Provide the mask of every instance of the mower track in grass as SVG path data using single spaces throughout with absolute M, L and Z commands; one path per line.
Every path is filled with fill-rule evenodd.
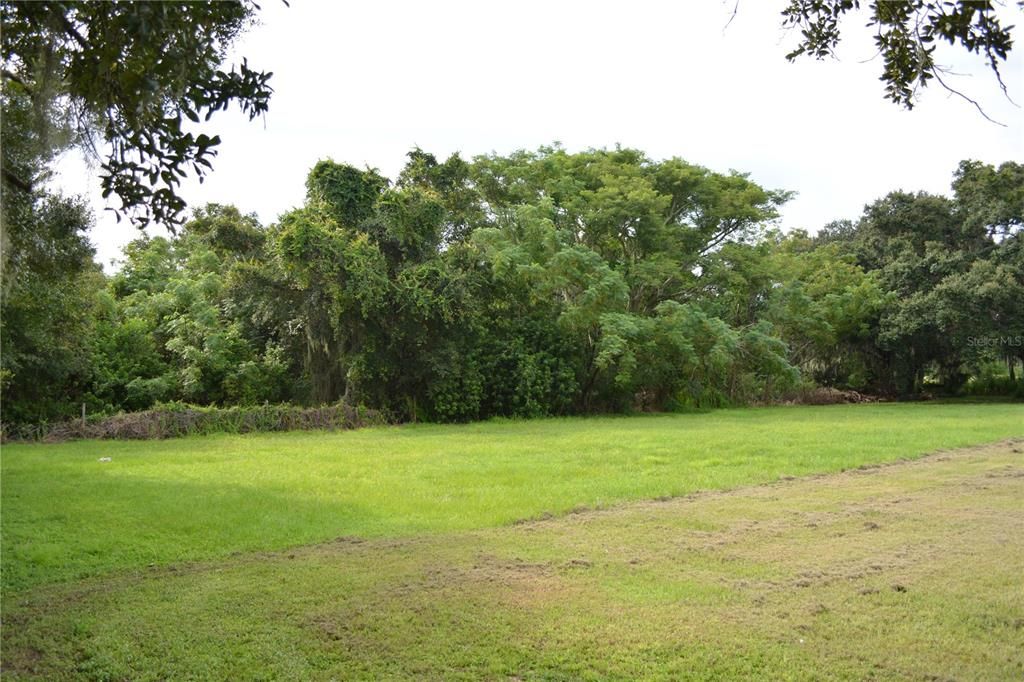
M 29 589 L 146 568 L 225 559 L 238 552 L 278 551 L 346 536 L 375 539 L 443 534 L 506 526 L 516 521 L 657 498 L 676 497 L 701 490 L 729 490 L 789 477 L 829 472 L 917 457 L 941 448 L 962 447 L 1024 435 L 1024 405 L 893 403 L 732 409 L 701 413 L 487 422 L 462 425 L 413 425 L 332 433 L 308 432 L 208 436 L 158 441 L 87 441 L 57 444 L 10 444 L 3 447 L 0 502 L 3 599 Z

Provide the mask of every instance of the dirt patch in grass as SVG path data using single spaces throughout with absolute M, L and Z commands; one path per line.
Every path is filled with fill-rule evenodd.
M 1019 573 L 1024 560 L 1024 463 L 1020 439 L 993 445 L 943 452 L 917 460 L 716 493 L 624 505 L 482 531 L 367 541 L 350 538 L 278 553 L 245 554 L 221 561 L 145 571 L 25 592 L 5 605 L 3 664 L 5 677 L 149 679 L 198 677 L 539 679 L 666 679 L 760 677 L 812 679 L 1020 679 L 1024 673 L 1024 592 Z

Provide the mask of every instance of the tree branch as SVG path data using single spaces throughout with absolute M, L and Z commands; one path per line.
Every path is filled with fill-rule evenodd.
M 987 120 L 1002 127 L 1007 127 L 1005 124 L 990 118 L 977 101 L 969 97 L 963 93 L 948 85 L 942 78 L 940 74 L 944 70 L 936 66 L 932 72 L 937 82 L 950 93 L 958 96 L 973 105 L 982 116 Z
M 33 188 L 32 184 L 21 179 L 8 169 L 4 167 L 3 172 L 3 178 L 9 183 L 15 187 L 27 193 L 33 193 Z
M 88 42 L 71 22 L 63 13 L 60 16 L 61 23 L 67 33 L 75 39 L 82 48 L 88 48 Z
M 723 35 L 729 27 L 737 15 L 739 6 L 739 0 L 735 0 L 734 6 L 730 16 L 723 28 Z

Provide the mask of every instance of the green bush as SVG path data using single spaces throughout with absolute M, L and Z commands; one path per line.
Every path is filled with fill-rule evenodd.
M 965 395 L 972 396 L 991 396 L 1010 397 L 1024 399 L 1024 379 L 1012 379 L 1006 374 L 1000 374 L 990 371 L 985 366 L 978 375 L 971 378 L 967 381 L 962 390 Z

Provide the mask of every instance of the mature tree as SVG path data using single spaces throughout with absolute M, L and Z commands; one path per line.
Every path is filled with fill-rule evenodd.
M 3 396 L 3 418 L 9 422 L 47 420 L 68 415 L 73 402 L 79 400 L 89 381 L 88 344 L 93 294 L 102 286 L 102 275 L 92 261 L 93 251 L 85 235 L 93 219 L 84 203 L 34 188 L 10 187 L 5 180 L 0 196 L 0 251 L 4 260 L 0 268 L 0 334 L 3 340 L 0 355 L 0 390 Z M 3 124 L 0 128 L 0 147 L 5 161 L 4 170 L 13 169 L 22 177 L 39 178 L 45 170 L 37 131 L 31 126 L 32 102 L 24 93 L 11 92 L 6 86 L 0 92 L 3 109 Z
M 767 321 L 772 324 L 772 334 L 787 343 L 787 359 L 806 376 L 824 384 L 861 390 L 871 386 L 876 362 L 873 350 L 879 319 L 886 297 L 876 279 L 856 264 L 854 255 L 844 253 L 841 245 L 813 240 L 804 233 L 796 232 L 786 236 L 773 232 L 758 244 L 732 244 L 721 250 L 709 263 L 705 274 L 702 305 L 705 310 L 734 326 L 743 327 Z
M 1002 77 L 1001 67 L 1012 47 L 1012 25 L 1005 25 L 998 16 L 997 3 L 987 0 L 876 0 L 867 4 L 867 17 L 862 17 L 860 0 L 790 0 L 782 13 L 784 26 L 799 28 L 802 39 L 786 57 L 791 61 L 805 55 L 821 60 L 832 55 L 842 36 L 841 21 L 848 13 L 867 20 L 867 26 L 875 31 L 874 41 L 882 62 L 881 80 L 885 85 L 885 98 L 909 109 L 914 106 L 919 90 L 934 80 L 947 90 L 974 104 L 984 116 L 984 111 L 973 99 L 953 88 L 946 79 L 950 71 L 935 61 L 936 43 L 945 42 L 982 57 L 1005 93 L 1007 89 Z M 1024 0 L 1012 4 L 1024 9 Z
M 439 162 L 434 155 L 417 148 L 407 154 L 409 161 L 396 182 L 399 187 L 416 186 L 432 190 L 445 207 L 446 215 L 441 237 L 445 243 L 455 243 L 465 241 L 473 230 L 482 220 L 481 197 L 472 183 L 470 165 L 456 153 L 443 162 Z
M 572 154 L 558 147 L 545 147 L 536 152 L 519 151 L 506 157 L 494 156 L 476 158 L 473 167 L 474 180 L 486 203 L 491 224 L 515 232 L 520 219 L 519 206 L 528 205 L 541 212 L 561 240 L 593 250 L 626 279 L 629 289 L 629 310 L 650 314 L 662 300 L 685 300 L 695 281 L 694 273 L 711 253 L 726 243 L 754 239 L 778 215 L 777 208 L 791 196 L 787 192 L 766 190 L 739 173 L 721 174 L 676 158 L 655 162 L 633 149 L 595 150 Z
M 2 67 L 5 126 L 15 116 L 27 143 L 3 151 L 3 191 L 33 191 L 53 154 L 73 144 L 96 153 L 106 144 L 101 179 L 104 195 L 116 194 L 122 203 L 117 213 L 129 215 L 140 227 L 154 221 L 172 227 L 180 224 L 185 203 L 176 192 L 181 179 L 193 171 L 201 180 L 216 154 L 219 137 L 193 131 L 187 121 L 198 122 L 236 102 L 251 118 L 266 112 L 271 91 L 268 82 L 271 74 L 252 70 L 245 61 L 228 71 L 220 70 L 230 46 L 251 21 L 258 6 L 252 0 L 188 3 L 152 2 L 36 2 L 4 0 L 0 4 Z M 26 153 L 43 161 L 31 169 L 23 163 Z
M 1024 164 L 1016 162 L 1006 162 L 997 167 L 977 161 L 962 161 L 954 175 L 953 188 L 961 218 L 969 229 L 976 230 L 982 229 L 992 239 L 1004 239 L 1019 234 L 1024 226 Z
M 4 270 L 0 322 L 2 333 L 2 351 L 0 355 L 0 391 L 3 397 L 3 419 L 9 423 L 45 421 L 72 415 L 88 387 L 92 371 L 89 361 L 89 341 L 93 322 L 91 314 L 94 294 L 103 287 L 103 277 L 92 261 L 93 250 L 84 236 L 92 218 L 82 202 L 51 195 L 39 196 L 29 203 L 4 194 L 3 209 L 21 212 L 27 216 L 24 228 L 11 237 L 8 267 Z
M 142 238 L 127 246 L 124 268 L 110 280 L 109 295 L 99 297 L 91 363 L 96 372 L 92 391 L 97 405 L 107 408 L 142 409 L 162 400 L 182 400 L 199 404 L 248 404 L 294 397 L 293 382 L 287 375 L 296 371 L 284 346 L 249 320 L 250 308 L 235 299 L 232 276 L 236 267 L 262 258 L 266 234 L 253 216 L 244 216 L 232 207 L 212 205 L 196 210 L 192 219 L 175 238 Z
M 702 268 L 727 245 L 757 240 L 788 193 L 765 190 L 738 173 L 721 174 L 675 159 L 655 163 L 634 149 L 592 150 L 574 155 L 558 147 L 475 159 L 472 174 L 486 204 L 487 223 L 473 235 L 487 263 L 505 278 L 516 273 L 536 300 L 547 303 L 558 330 L 574 350 L 566 357 L 576 376 L 577 394 L 573 407 L 580 411 L 622 409 L 637 405 L 661 407 L 680 398 L 700 404 L 719 404 L 762 396 L 767 384 L 755 378 L 760 369 L 779 379 L 777 359 L 782 358 L 787 378 L 776 383 L 778 388 L 792 379 L 781 346 L 761 355 L 770 346 L 753 341 L 765 328 L 737 330 L 689 305 L 700 293 Z
M 1024 222 L 1024 175 L 1019 164 L 1009 162 L 997 167 L 973 161 L 962 161 L 954 176 L 952 199 L 923 193 L 894 192 L 868 205 L 857 224 L 834 225 L 816 244 L 852 256 L 885 293 L 869 353 L 862 354 L 872 373 L 874 389 L 910 395 L 920 390 L 926 382 L 939 382 L 945 390 L 955 390 L 986 361 L 1001 358 L 1012 368 L 1020 355 L 1020 348 L 1009 341 L 1020 337 L 1022 274 L 1020 255 L 1020 227 Z

